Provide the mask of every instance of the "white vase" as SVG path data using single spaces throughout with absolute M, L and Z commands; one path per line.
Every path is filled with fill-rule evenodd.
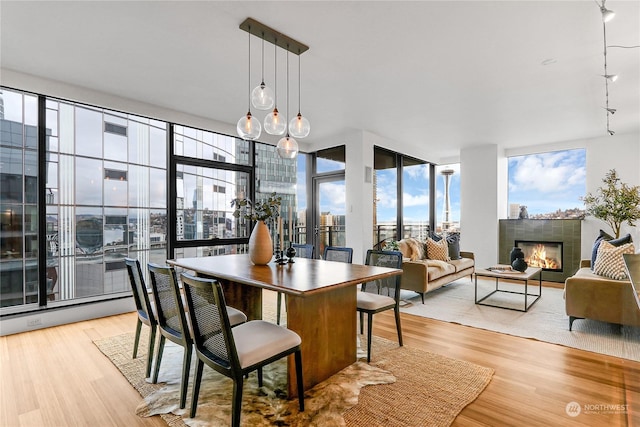
M 266 265 L 271 261 L 273 254 L 273 245 L 269 229 L 264 221 L 258 221 L 252 231 L 249 241 L 249 253 L 252 263 L 256 265 Z

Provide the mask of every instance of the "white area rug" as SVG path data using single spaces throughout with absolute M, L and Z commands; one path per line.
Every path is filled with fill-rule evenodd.
M 422 304 L 420 296 L 413 292 L 403 290 L 402 297 L 406 304 L 400 308 L 402 312 L 430 318 L 479 328 L 521 337 L 531 338 L 547 342 L 628 359 L 640 362 L 640 328 L 616 325 L 587 319 L 574 321 L 572 331 L 569 331 L 569 319 L 565 312 L 563 289 L 543 287 L 541 298 L 526 312 L 522 312 L 474 304 L 474 283 L 466 277 L 425 295 L 425 304 Z M 522 308 L 524 303 L 524 295 L 498 293 L 483 301 L 492 304 Z M 495 281 L 478 278 L 478 294 L 481 298 L 495 288 Z M 523 291 L 524 285 L 504 284 L 500 281 L 500 289 Z M 535 286 L 528 286 L 528 293 L 538 294 L 537 281 Z

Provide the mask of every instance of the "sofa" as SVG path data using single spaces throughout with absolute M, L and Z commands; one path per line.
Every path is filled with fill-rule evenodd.
M 597 274 L 591 269 L 591 260 L 582 260 L 579 270 L 572 276 L 565 280 L 565 301 L 566 313 L 569 317 L 569 330 L 571 331 L 573 322 L 578 319 L 590 319 L 623 325 L 640 326 L 640 306 L 637 295 L 634 295 L 634 288 L 629 280 L 618 280 Z
M 420 293 L 423 305 L 425 294 L 448 284 L 467 275 L 472 279 L 475 268 L 474 254 L 469 252 L 449 250 L 447 255 L 435 256 L 426 248 L 427 244 L 416 239 L 404 239 L 398 242 L 398 248 L 403 254 L 403 262 L 402 266 L 403 272 L 401 284 L 402 289 Z M 446 243 L 440 245 L 445 247 Z

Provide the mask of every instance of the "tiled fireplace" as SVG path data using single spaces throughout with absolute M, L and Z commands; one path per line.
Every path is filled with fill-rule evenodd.
M 543 271 L 543 280 L 557 282 L 562 282 L 576 272 L 579 268 L 581 251 L 581 220 L 574 219 L 541 220 L 529 219 L 510 219 L 499 221 L 499 263 L 509 264 L 509 255 L 514 246 L 520 247 L 525 255 L 525 260 L 531 266 L 541 267 Z

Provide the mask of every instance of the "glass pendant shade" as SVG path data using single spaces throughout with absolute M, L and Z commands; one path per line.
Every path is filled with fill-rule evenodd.
M 248 140 L 254 140 L 260 137 L 261 131 L 261 125 L 259 120 L 252 117 L 250 110 L 246 115 L 241 118 L 240 119 L 237 124 L 237 132 L 239 136 L 243 139 Z
M 263 82 L 252 90 L 251 101 L 254 108 L 261 110 L 268 110 L 274 107 L 275 102 L 274 99 L 274 93 L 272 89 L 267 86 Z
M 298 113 L 297 116 L 292 119 L 289 124 L 289 131 L 290 135 L 296 138 L 303 138 L 309 135 L 310 131 L 310 124 L 308 120 L 300 113 Z
M 277 145 L 277 149 L 278 155 L 282 158 L 287 159 L 291 159 L 295 158 L 298 152 L 298 144 L 296 140 L 288 135 L 287 133 L 286 137 L 280 139 Z
M 283 135 L 286 129 L 286 117 L 278 112 L 277 108 L 273 108 L 275 109 L 265 117 L 264 122 L 264 127 L 266 132 L 272 135 Z

